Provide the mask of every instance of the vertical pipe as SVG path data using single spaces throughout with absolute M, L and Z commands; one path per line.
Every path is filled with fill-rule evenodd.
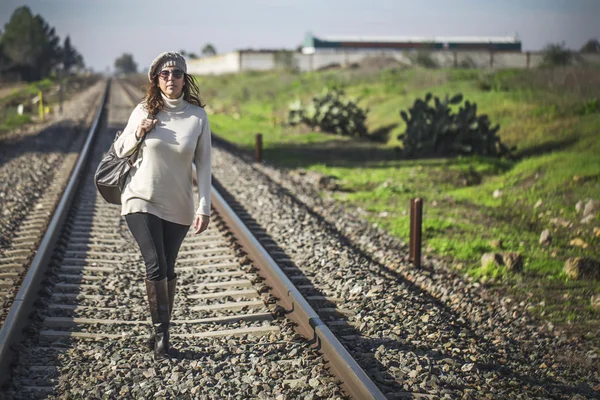
M 409 262 L 413 262 L 414 258 L 414 200 L 416 199 L 410 199 L 409 214 Z
M 530 67 L 530 52 L 527 52 L 526 55 L 526 68 L 529 69 Z
M 262 161 L 262 134 L 258 132 L 255 136 L 255 159 L 258 163 Z
M 59 68 L 58 70 L 59 88 L 58 94 L 59 100 L 59 114 L 62 114 L 63 104 L 63 68 Z
M 415 242 L 413 254 L 414 259 L 413 262 L 414 266 L 418 268 L 421 266 L 421 250 L 422 228 L 422 214 L 423 200 L 420 198 L 416 198 L 414 204 L 415 212 L 414 210 L 415 218 L 415 224 L 414 222 L 415 229 L 414 233 L 415 238 L 414 242 Z
M 43 99 L 43 95 L 41 89 L 39 92 L 38 90 L 39 104 L 38 110 L 39 112 L 39 117 L 42 122 L 44 121 L 44 114 Z

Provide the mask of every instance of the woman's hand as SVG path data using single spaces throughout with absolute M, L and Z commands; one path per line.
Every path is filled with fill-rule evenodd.
M 195 235 L 201 233 L 206 230 L 208 226 L 210 221 L 210 217 L 206 215 L 195 215 L 194 222 Z
M 139 139 L 143 138 L 149 131 L 153 129 L 157 122 L 157 119 L 143 119 L 138 126 L 137 130 L 136 131 L 136 138 Z

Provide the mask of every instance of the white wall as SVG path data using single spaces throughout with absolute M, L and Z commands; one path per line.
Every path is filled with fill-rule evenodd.
M 241 71 L 260 71 L 271 70 L 275 68 L 274 57 L 274 53 L 253 53 L 241 52 Z
M 482 51 L 435 51 L 428 54 L 441 67 L 453 67 L 467 64 L 479 68 L 534 68 L 542 63 L 542 53 L 493 53 Z M 233 52 L 220 55 L 188 61 L 188 73 L 200 75 L 234 73 L 242 71 L 259 70 L 263 71 L 275 69 L 274 53 L 268 52 Z M 354 63 L 359 63 L 373 57 L 381 57 L 392 58 L 405 65 L 413 65 L 416 53 L 412 52 L 392 51 L 332 51 L 309 54 L 294 53 L 295 63 L 301 71 L 314 71 L 332 65 L 346 65 Z M 600 63 L 600 55 L 592 54 L 581 54 L 582 58 L 588 62 Z
M 196 75 L 225 74 L 223 73 L 236 73 L 240 71 L 240 52 L 232 52 L 198 59 L 188 60 L 187 65 L 188 73 Z

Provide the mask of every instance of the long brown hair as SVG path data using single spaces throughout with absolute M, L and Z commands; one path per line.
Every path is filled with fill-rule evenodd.
M 156 115 L 163 109 L 164 103 L 161 95 L 161 91 L 158 82 L 159 77 L 156 74 L 151 81 L 146 86 L 146 94 L 143 102 L 149 114 Z M 199 88 L 192 76 L 185 73 L 184 75 L 185 83 L 183 87 L 184 100 L 191 104 L 204 108 L 205 104 L 202 100 L 199 92 Z

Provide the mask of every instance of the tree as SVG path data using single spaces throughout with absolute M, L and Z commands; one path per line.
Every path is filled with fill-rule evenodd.
M 60 40 L 55 31 L 40 15 L 33 16 L 27 5 L 16 9 L 13 13 L 9 21 L 5 26 L 5 32 L 1 35 L 0 40 L 4 58 L 1 69 L 14 71 L 24 79 L 28 81 L 38 80 L 48 75 L 61 61 L 61 55 Z
M 8 69 L 10 61 L 4 52 L 3 47 L 0 40 L 0 74 L 6 70 Z M 0 33 L 0 37 L 1 39 L 2 34 L 1 30 Z
M 82 70 L 86 67 L 85 66 L 84 60 L 81 54 L 77 53 L 76 57 L 75 58 L 75 64 L 74 64 L 77 69 Z
M 36 15 L 35 18 L 40 26 L 42 26 L 46 39 L 43 54 L 39 64 L 40 72 L 41 77 L 45 77 L 56 67 L 62 62 L 61 58 L 62 50 L 60 46 L 60 39 L 55 32 L 55 28 L 49 25 L 40 15 Z
M 190 52 L 189 54 L 188 52 L 188 58 L 191 59 L 196 59 L 199 57 L 194 53 Z
M 134 60 L 132 54 L 128 53 L 124 53 L 122 56 L 115 60 L 115 64 L 114 65 L 117 72 L 125 74 L 133 73 L 137 73 L 137 65 Z
M 215 48 L 212 44 L 208 43 L 203 47 L 202 51 L 202 55 L 205 56 L 213 56 L 217 54 L 217 52 Z
M 600 53 L 600 42 L 596 39 L 591 39 L 581 48 L 580 52 L 583 53 Z
M 40 17 L 33 17 L 30 10 L 27 6 L 16 8 L 9 21 L 5 26 L 5 31 L 0 39 L 0 43 L 6 56 L 10 60 L 10 64 L 13 69 L 17 70 L 24 79 L 29 81 L 40 79 L 43 70 L 44 64 L 48 64 L 44 58 L 50 55 L 50 49 L 53 43 L 48 39 L 46 30 L 48 26 L 44 26 L 43 21 Z
M 77 65 L 79 61 L 82 61 L 82 57 L 78 53 L 76 49 L 72 47 L 69 35 L 64 40 L 62 51 L 62 60 L 63 68 L 68 74 L 72 67 Z
M 544 48 L 543 53 L 543 65 L 550 66 L 564 66 L 571 65 L 574 60 L 574 56 L 572 51 L 567 48 L 564 43 L 558 44 L 549 44 Z

